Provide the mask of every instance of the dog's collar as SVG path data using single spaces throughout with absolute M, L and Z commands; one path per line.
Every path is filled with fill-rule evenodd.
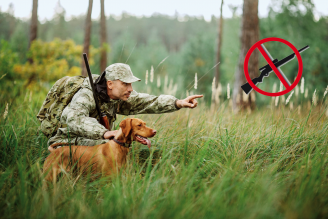
M 131 144 L 124 143 L 119 141 L 120 140 L 115 139 L 114 136 L 112 136 L 108 139 L 111 140 L 112 140 L 118 144 L 124 147 L 129 148 Z

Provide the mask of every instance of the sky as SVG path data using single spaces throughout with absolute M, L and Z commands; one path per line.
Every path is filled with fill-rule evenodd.
M 125 0 L 113 1 L 105 0 L 105 12 L 106 16 L 113 15 L 119 16 L 122 12 L 126 12 L 132 15 L 141 16 L 150 16 L 155 13 L 165 14 L 172 16 L 177 12 L 181 16 L 187 15 L 192 16 L 202 16 L 209 21 L 212 15 L 218 17 L 220 14 L 220 8 L 221 0 L 171 0 Z M 0 11 L 7 11 L 11 2 L 14 6 L 14 16 L 22 18 L 30 19 L 32 8 L 32 0 L 0 0 Z M 61 0 L 60 3 L 66 11 L 66 19 L 68 20 L 73 16 L 77 16 L 82 14 L 86 14 L 89 0 Z M 38 11 L 38 15 L 39 21 L 49 20 L 53 17 L 58 0 L 39 0 Z M 227 18 L 232 16 L 232 12 L 228 5 L 239 6 L 236 14 L 241 14 L 243 0 L 224 0 L 223 17 Z M 316 17 L 323 15 L 328 16 L 328 0 L 312 0 L 316 8 L 315 12 Z M 268 13 L 268 7 L 278 0 L 259 0 L 259 17 L 266 17 Z M 97 20 L 100 16 L 100 0 L 93 0 L 92 18 Z

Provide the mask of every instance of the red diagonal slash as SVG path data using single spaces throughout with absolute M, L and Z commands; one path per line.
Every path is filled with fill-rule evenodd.
M 270 58 L 265 52 L 261 46 L 257 46 L 257 48 L 261 53 L 272 69 L 282 83 L 286 88 L 287 90 L 290 86 L 289 85 L 284 78 L 280 73 L 276 67 L 273 63 Z

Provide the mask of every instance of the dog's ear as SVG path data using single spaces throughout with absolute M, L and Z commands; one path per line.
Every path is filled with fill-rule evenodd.
M 121 122 L 119 126 L 122 128 L 122 131 L 125 137 L 129 137 L 128 136 L 131 131 L 132 127 L 132 119 L 130 118 L 128 118 L 122 121 Z

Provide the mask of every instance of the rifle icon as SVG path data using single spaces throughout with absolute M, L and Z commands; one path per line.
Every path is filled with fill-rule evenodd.
M 295 52 L 279 61 L 276 59 L 273 60 L 272 56 L 269 53 L 266 49 L 262 43 L 261 46 L 272 61 L 281 74 L 285 79 L 289 85 L 291 85 L 287 78 L 283 73 L 280 68 L 280 67 L 284 65 L 290 61 L 295 58 Z M 259 70 L 261 73 L 259 77 L 252 79 L 252 81 L 255 85 L 259 83 L 262 83 L 264 77 L 268 77 L 271 72 L 273 71 L 269 64 L 267 64 L 259 69 Z M 241 87 L 246 94 L 249 94 L 253 88 L 251 87 L 249 83 L 245 83 L 245 84 L 241 86 Z M 299 52 L 300 53 L 304 51 L 310 47 L 308 45 L 302 48 L 303 49 L 298 50 Z

